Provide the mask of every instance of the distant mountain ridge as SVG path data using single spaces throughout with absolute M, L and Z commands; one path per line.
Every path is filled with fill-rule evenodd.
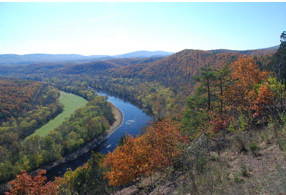
M 276 52 L 276 51 L 279 47 L 279 45 L 275 46 L 272 46 L 272 47 L 256 49 L 248 50 L 234 50 L 222 49 L 208 50 L 206 51 L 210 51 L 214 53 L 226 53 L 233 52 L 242 54 L 253 55 L 263 55 L 272 54 Z
M 0 55 L 0 67 L 1 65 L 0 74 L 14 74 L 18 73 L 41 74 L 87 74 L 91 75 L 96 74 L 110 74 L 115 77 L 138 78 L 149 81 L 157 81 L 168 87 L 173 86 L 176 88 L 183 85 L 190 89 L 193 83 L 193 78 L 199 71 L 202 66 L 206 64 L 210 64 L 215 67 L 221 66 L 227 63 L 228 64 L 234 61 L 239 57 L 243 55 L 261 56 L 272 55 L 277 51 L 278 46 L 254 50 L 247 50 L 241 51 L 221 49 L 215 50 L 200 50 L 186 49 L 170 55 L 170 52 L 157 51 L 153 52 L 147 51 L 143 51 L 133 52 L 125 54 L 113 56 L 85 56 L 74 54 L 53 55 L 47 54 L 42 54 L 14 55 L 12 54 Z
M 113 68 L 119 68 L 121 67 L 133 65 L 138 66 L 142 64 L 154 62 L 160 60 L 164 58 L 164 56 L 159 56 L 161 57 L 138 58 L 119 58 L 103 60 L 99 60 L 94 62 L 77 64 L 77 65 L 66 66 L 59 70 L 59 72 L 66 74 L 94 74 L 99 72 L 105 70 Z
M 103 59 L 104 59 L 110 56 L 104 55 L 100 55 L 86 56 L 75 54 L 27 54 L 23 55 L 11 54 L 1 54 L 0 57 L 0 65 L 24 65 L 40 63 L 46 63 L 61 62 L 65 62 L 76 61 L 85 62 L 86 60 Z
M 48 63 L 61 62 L 59 63 L 66 62 L 71 62 L 82 63 L 86 63 L 99 60 L 103 60 L 119 58 L 146 58 L 153 57 L 168 56 L 174 53 L 170 52 L 160 51 L 137 51 L 135 52 L 134 52 L 118 55 L 111 56 L 107 55 L 95 55 L 87 56 L 75 54 L 40 54 L 42 53 L 36 54 L 27 54 L 23 55 L 11 54 L 1 54 L 0 57 L 0 65 L 24 65 L 40 63 Z
M 111 55 L 93 55 L 87 56 L 76 54 L 44 54 L 40 53 L 20 55 L 14 54 L 0 54 L 0 65 L 7 65 L 5 66 L 14 65 L 26 65 L 44 63 L 73 63 L 71 64 L 88 63 L 93 62 L 101 60 L 117 59 L 128 58 L 146 58 L 163 57 L 167 57 L 175 53 L 174 52 L 158 51 L 151 51 L 141 50 L 143 51 L 138 51 L 117 55 L 109 56 Z M 253 55 L 262 55 L 273 54 L 280 46 L 274 46 L 273 47 L 251 50 L 230 50 L 226 49 L 206 50 L 215 53 L 228 53 L 233 52 L 242 54 Z
M 173 54 L 174 52 L 157 51 L 147 51 L 141 50 L 143 51 L 137 51 L 129 53 L 118 55 L 112 56 L 115 58 L 145 58 L 161 56 L 168 56 Z

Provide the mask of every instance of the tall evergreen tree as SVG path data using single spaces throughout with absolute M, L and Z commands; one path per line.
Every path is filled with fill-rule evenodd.
M 273 71 L 275 72 L 279 81 L 283 84 L 285 84 L 286 82 L 286 31 L 285 31 L 281 34 L 280 39 L 280 41 L 281 43 L 279 48 L 275 54 L 274 55 L 272 59 L 272 63 L 271 63 Z

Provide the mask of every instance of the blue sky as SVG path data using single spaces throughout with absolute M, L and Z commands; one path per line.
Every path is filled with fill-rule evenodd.
M 103 3 L 94 2 L 84 3 L 31 3 L 0 3 L 0 53 L 26 54 L 31 53 L 50 53 L 54 54 L 63 53 L 68 54 L 72 53 L 86 55 L 99 55 L 104 54 L 111 55 L 125 53 L 140 50 L 160 50 L 176 52 L 185 49 L 200 49 L 204 50 L 225 48 L 238 50 L 262 48 L 278 45 L 281 32 L 286 29 L 286 3 L 195 3 L 191 2 L 179 3 Z

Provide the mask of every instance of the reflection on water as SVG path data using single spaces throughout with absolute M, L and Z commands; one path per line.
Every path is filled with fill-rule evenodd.
M 124 123 L 127 125 L 131 125 L 135 123 L 135 120 L 128 120 Z
M 148 125 L 152 118 L 135 106 L 130 103 L 116 97 L 112 96 L 108 96 L 108 101 L 112 103 L 118 108 L 121 110 L 124 116 L 124 120 L 122 126 L 117 129 L 106 141 L 100 151 L 100 152 L 104 153 L 108 153 L 108 151 L 113 151 L 117 145 L 121 136 L 128 135 L 137 136 L 140 131 L 144 126 Z M 105 93 L 97 93 L 100 95 L 108 95 Z

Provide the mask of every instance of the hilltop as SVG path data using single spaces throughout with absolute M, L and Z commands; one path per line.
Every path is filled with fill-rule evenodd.
M 1 60 L 0 65 L 11 66 L 27 65 L 31 64 L 48 63 L 61 63 L 70 64 L 83 63 L 101 60 L 111 59 L 122 58 L 146 58 L 153 57 L 168 56 L 174 53 L 170 52 L 160 51 L 136 51 L 134 52 L 112 56 L 108 55 L 93 55 L 87 56 L 76 54 L 27 54 L 23 55 L 11 54 L 1 54 L 0 57 Z

